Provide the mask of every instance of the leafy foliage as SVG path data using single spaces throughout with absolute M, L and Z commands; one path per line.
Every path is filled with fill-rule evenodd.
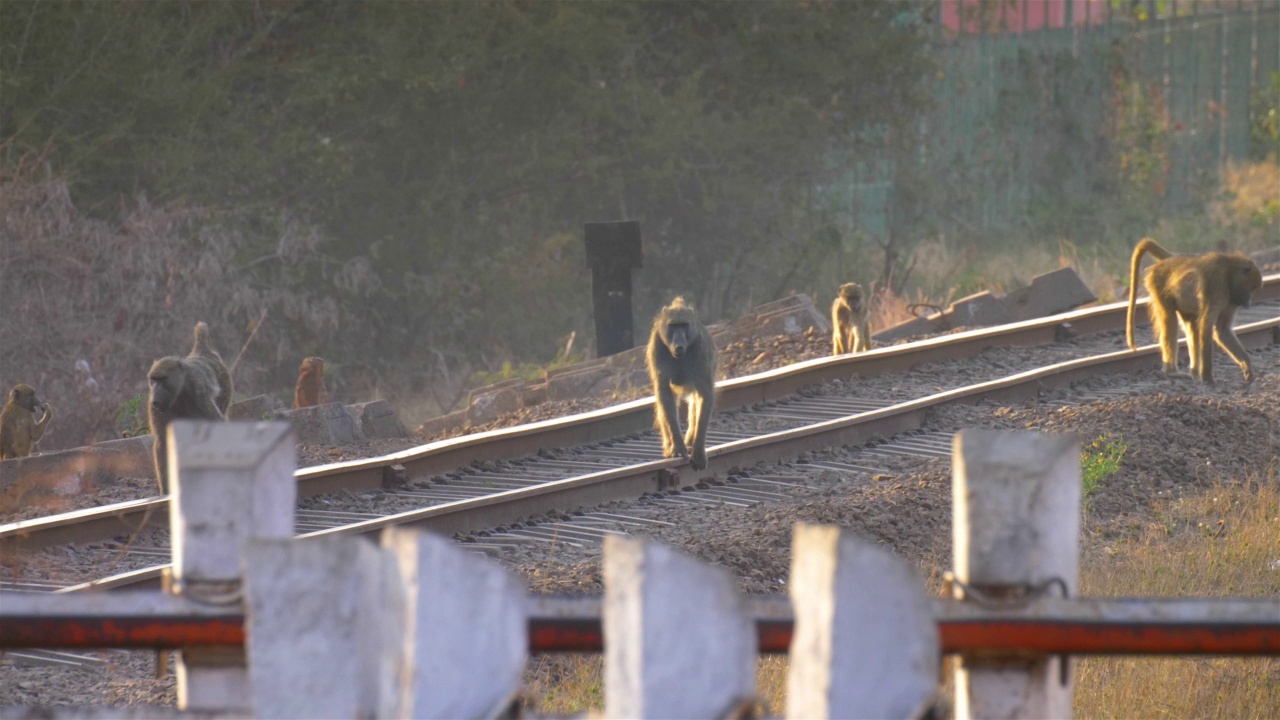
M 683 291 L 712 319 L 774 297 L 777 267 L 805 258 L 798 278 L 823 264 L 823 252 L 800 253 L 824 221 L 810 213 L 813 184 L 834 172 L 826 159 L 863 125 L 896 124 L 924 101 L 929 65 L 921 20 L 931 3 L 755 2 L 204 3 L 69 0 L 57 3 L 0 2 L 0 70 L 7 82 L 0 137 L 11 139 L 10 153 L 46 147 L 55 166 L 70 169 L 71 190 L 88 213 L 105 219 L 138 191 L 160 203 L 180 200 L 216 210 L 234 209 L 247 223 L 239 263 L 272 251 L 282 215 L 313 222 L 321 233 L 318 248 L 342 262 L 364 256 L 378 286 L 361 300 L 361 334 L 379 355 L 417 356 L 428 347 L 456 361 L 554 355 L 556 338 L 590 327 L 580 227 L 586 220 L 641 219 L 648 253 L 637 292 L 641 317 Z
M 138 393 L 120 404 L 116 411 L 115 426 L 118 431 L 131 437 L 136 436 L 150 434 L 149 420 L 146 412 L 148 393 Z
M 1280 70 L 1269 72 L 1268 83 L 1252 88 L 1250 103 L 1250 116 L 1252 120 L 1250 130 L 1251 156 L 1255 159 L 1277 161 L 1280 157 Z

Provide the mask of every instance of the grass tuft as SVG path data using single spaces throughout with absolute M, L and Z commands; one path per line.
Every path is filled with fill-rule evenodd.
M 1171 502 L 1162 523 L 1152 525 L 1142 539 L 1087 551 L 1082 567 L 1081 589 L 1083 595 L 1114 597 L 1280 597 L 1280 492 L 1273 477 L 1265 481 L 1218 487 L 1207 493 Z M 1075 694 L 1075 714 L 1080 718 L 1109 717 L 1199 717 L 1280 718 L 1280 658 L 1155 658 L 1099 657 L 1079 661 Z
M 1130 445 L 1121 438 L 1109 439 L 1101 435 L 1081 451 L 1082 496 L 1085 500 L 1102 486 L 1103 482 L 1118 472 L 1120 463 Z

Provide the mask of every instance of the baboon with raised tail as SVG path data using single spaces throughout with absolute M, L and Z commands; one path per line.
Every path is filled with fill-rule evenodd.
M 225 420 L 232 393 L 230 373 L 220 357 L 212 347 L 208 337 L 208 327 L 203 321 L 195 325 L 195 341 L 191 351 L 186 357 L 168 356 L 155 361 L 149 371 L 150 398 L 148 415 L 153 442 L 153 452 L 159 489 L 162 494 L 168 492 L 166 428 L 175 419 Z
M 1262 286 L 1261 271 L 1254 261 L 1241 253 L 1209 252 L 1201 254 L 1173 254 L 1150 238 L 1145 238 L 1136 245 L 1131 262 L 1131 279 L 1125 338 L 1130 349 L 1137 350 L 1134 334 L 1134 320 L 1140 263 L 1144 255 L 1149 254 L 1158 260 L 1145 271 L 1142 280 L 1149 294 L 1148 311 L 1157 342 L 1160 346 L 1164 372 L 1170 376 L 1187 377 L 1178 367 L 1178 327 L 1180 323 L 1187 336 L 1190 364 L 1190 377 L 1205 384 L 1213 384 L 1212 362 L 1214 342 L 1241 367 L 1246 384 L 1253 380 L 1254 372 L 1249 355 L 1234 332 L 1234 320 L 1237 308 L 1250 306 L 1252 294 Z

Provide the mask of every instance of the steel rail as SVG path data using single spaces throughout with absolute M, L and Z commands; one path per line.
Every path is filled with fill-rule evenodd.
M 1272 599 L 1042 599 L 1019 609 L 987 609 L 957 600 L 935 598 L 933 608 L 943 654 L 990 655 L 1070 654 L 1075 655 L 1280 655 L 1280 606 Z M 243 606 L 211 606 L 159 592 L 58 595 L 0 592 L 0 648 L 83 649 L 103 648 L 160 649 L 216 645 L 241 646 L 246 642 Z M 604 648 L 601 597 L 530 596 L 527 629 L 530 652 L 601 652 Z M 759 653 L 788 653 L 795 626 L 790 603 L 784 596 L 746 596 L 745 611 L 756 626 Z
M 682 479 L 680 475 L 688 461 L 678 458 L 650 461 L 470 499 L 455 501 L 298 535 L 302 538 L 326 536 L 376 535 L 389 526 L 416 527 L 447 535 L 490 528 L 549 511 L 588 506 L 693 484 L 704 478 L 728 475 L 762 461 L 770 462 L 833 446 L 864 444 L 876 436 L 890 436 L 922 427 L 929 408 L 994 398 L 1004 401 L 1021 401 L 1034 398 L 1042 388 L 1059 388 L 1099 374 L 1125 373 L 1156 366 L 1160 349 L 1152 344 L 1134 351 L 1126 350 L 1054 364 L 991 381 L 947 391 L 880 409 L 709 447 L 707 468 Z M 127 587 L 158 580 L 164 566 L 157 566 L 66 588 L 58 592 Z M 1280 316 L 1238 327 L 1236 333 L 1246 347 L 1254 349 L 1275 343 Z
M 686 470 L 687 461 L 677 458 L 652 461 L 503 492 L 479 498 L 457 501 L 304 534 L 299 537 L 377 533 L 389 526 L 418 527 L 449 535 L 492 527 L 551 510 L 585 506 L 693 484 L 704 478 L 728 475 L 762 461 L 771 462 L 827 447 L 864 444 L 877 436 L 889 436 L 923 427 L 926 412 L 934 407 L 993 398 L 1005 401 L 1021 401 L 1034 398 L 1043 387 L 1064 387 L 1093 375 L 1130 372 L 1152 367 L 1160 349 L 1155 344 L 1135 351 L 1122 351 L 1060 363 L 990 381 L 943 392 L 876 410 L 709 447 L 707 468 L 698 472 Z M 1236 334 L 1247 347 L 1256 348 L 1274 343 L 1279 317 L 1239 327 Z
M 848 355 L 819 358 L 720 382 L 716 386 L 716 405 L 724 411 L 788 396 L 805 387 L 852 377 L 872 377 L 906 370 L 932 362 L 970 357 L 994 347 L 1043 345 L 1078 336 L 1124 328 L 1128 302 L 1119 302 L 991 328 L 976 329 Z M 644 430 L 652 426 L 652 396 L 576 415 L 440 441 L 386 456 L 298 470 L 299 497 L 339 490 L 374 490 L 383 487 L 384 468 L 401 464 L 409 478 L 436 476 L 467 465 L 477 459 L 504 459 L 532 454 L 541 449 L 592 443 Z M 1253 301 L 1263 302 L 1280 298 L 1280 274 L 1268 275 Z
M 598 442 L 643 430 L 651 425 L 652 401 L 650 397 L 595 411 L 436 442 L 385 456 L 305 468 L 296 472 L 299 498 L 343 490 L 358 492 L 383 488 L 391 472 L 401 472 L 410 479 L 436 476 L 466 466 L 478 459 L 505 459 L 533 454 L 542 449 Z M 717 383 L 717 406 L 728 410 L 790 395 L 803 387 L 853 376 L 866 377 L 905 370 L 934 361 L 972 356 L 992 347 L 1046 344 L 1074 334 L 1089 334 L 1123 327 L 1128 303 L 1120 302 L 1002 326 L 961 332 L 852 355 L 821 358 Z M 0 556 L 57 544 L 90 542 L 120 535 L 130 535 L 149 528 L 168 529 L 167 495 L 0 525 Z M 1267 276 L 1255 299 L 1259 302 L 1280 298 L 1280 274 Z M 672 474 L 683 461 L 664 461 L 658 470 Z M 1146 358 L 1150 352 L 1137 352 L 1134 357 Z

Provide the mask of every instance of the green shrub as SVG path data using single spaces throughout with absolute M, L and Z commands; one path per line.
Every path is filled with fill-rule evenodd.
M 145 412 L 147 393 L 143 392 L 130 398 L 119 405 L 116 412 L 115 426 L 122 436 L 134 437 L 149 434 L 149 422 Z
M 1119 471 L 1119 465 L 1130 445 L 1121 438 L 1109 439 L 1101 435 L 1081 451 L 1082 498 L 1086 498 L 1099 489 L 1104 481 Z

